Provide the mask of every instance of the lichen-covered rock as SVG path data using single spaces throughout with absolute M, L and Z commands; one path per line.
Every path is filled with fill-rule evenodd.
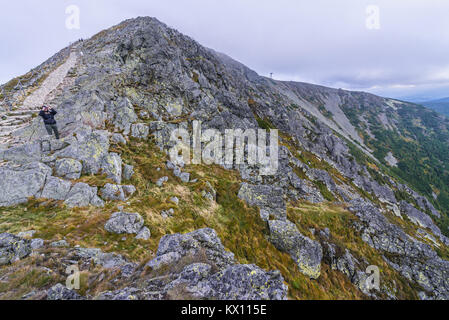
M 100 194 L 102 199 L 109 201 L 125 201 L 128 199 L 135 193 L 136 189 L 134 186 L 123 186 L 111 184 L 107 183 L 101 190 L 100 188 Z
M 280 250 L 289 253 L 292 258 L 299 267 L 300 271 L 311 278 L 316 279 L 320 276 L 321 271 L 321 262 L 323 255 L 321 244 L 302 235 L 298 230 L 295 224 L 289 221 L 271 220 L 273 221 L 269 221 L 270 241 Z
M 96 298 L 95 296 L 95 300 L 101 300 L 99 301 L 105 300 L 114 301 L 112 300 L 129 301 L 138 300 L 138 294 L 142 292 L 141 291 L 135 288 L 127 288 L 129 287 L 122 289 L 114 291 L 109 291 L 100 293 Z
M 98 198 L 97 193 L 97 187 L 92 187 L 85 183 L 78 183 L 73 186 L 68 195 L 64 203 L 70 208 L 77 207 L 86 207 L 92 205 L 100 207 L 105 206 L 102 200 Z
M 141 230 L 143 228 L 144 222 L 143 218 L 139 214 L 135 213 L 116 212 L 110 218 L 105 225 L 106 230 L 112 233 L 121 234 L 125 233 L 130 234 L 138 234 Z
M 262 209 L 270 215 L 272 215 L 277 219 L 282 220 L 286 220 L 286 208 L 285 203 L 283 197 L 283 189 L 265 185 L 252 185 L 245 183 L 243 183 L 238 194 L 239 198 L 245 201 L 251 206 L 256 206 Z
M 106 253 L 99 249 L 95 248 L 75 248 L 75 255 L 82 259 L 92 261 L 95 265 L 100 265 L 105 268 L 120 268 L 130 263 L 120 255 L 115 253 Z
M 59 177 L 63 177 L 63 178 L 75 180 L 80 178 L 82 170 L 82 166 L 81 162 L 77 161 L 78 160 L 67 158 L 63 158 L 65 159 L 60 159 L 56 161 L 55 166 L 55 175 Z
M 31 254 L 32 250 L 30 241 L 11 234 L 6 233 L 2 233 L 0 236 L 0 266 L 12 263 L 24 258 Z
M 234 263 L 234 254 L 226 251 L 216 233 L 213 229 L 202 229 L 185 234 L 181 234 L 165 235 L 160 241 L 156 257 L 159 257 L 169 253 L 177 253 L 181 256 L 195 256 L 199 254 L 204 250 L 205 257 L 212 263 L 221 268 Z
M 401 201 L 400 204 L 400 208 L 402 213 L 408 217 L 413 223 L 421 227 L 430 229 L 436 236 L 440 236 L 441 235 L 441 231 L 440 230 L 435 224 L 431 218 L 426 214 L 420 211 L 410 204 L 405 201 Z
M 376 206 L 367 200 L 357 199 L 350 202 L 350 209 L 361 221 L 356 223 L 356 227 L 360 232 L 363 240 L 375 249 L 384 252 L 384 260 L 407 279 L 420 285 L 427 293 L 429 298 L 438 299 L 449 299 L 449 261 L 440 258 L 437 254 L 430 246 L 415 239 L 406 234 L 400 227 L 389 222 Z
M 133 124 L 131 127 L 131 136 L 137 138 L 144 139 L 148 138 L 149 134 L 149 129 L 148 125 L 141 123 L 137 124 Z
M 122 180 L 122 160 L 120 156 L 118 154 L 114 153 L 109 153 L 103 157 L 103 158 L 100 166 L 103 174 L 104 172 L 107 176 L 107 178 L 112 179 L 115 183 L 120 184 Z
M 190 296 L 196 299 L 238 300 L 286 300 L 287 287 L 283 282 L 283 278 L 279 271 L 275 271 L 267 272 L 254 265 L 232 265 L 214 274 L 211 271 L 211 265 L 198 263 L 185 267 L 176 280 L 169 284 L 168 289 L 172 290 L 177 287 L 182 286 L 184 293 L 188 297 Z
M 84 300 L 84 298 L 73 290 L 69 289 L 65 286 L 60 283 L 56 285 L 47 290 L 47 300 Z
M 126 145 L 127 143 L 126 139 L 124 138 L 122 134 L 118 133 L 113 133 L 111 137 L 111 141 L 116 143 Z
M 24 164 L 36 162 L 41 161 L 43 155 L 41 145 L 39 141 L 34 141 L 34 142 L 22 144 L 5 150 L 0 151 L 0 160 L 12 161 L 16 163 Z
M 58 200 L 64 200 L 68 197 L 70 190 L 72 186 L 71 182 L 59 178 L 53 177 L 49 177 L 46 181 L 45 185 L 42 192 L 39 196 L 41 198 L 51 199 Z
M 67 147 L 55 153 L 54 155 L 59 158 L 70 158 L 82 162 L 83 168 L 82 172 L 86 174 L 95 174 L 99 173 L 103 159 L 108 154 L 109 146 L 109 137 L 107 131 L 99 130 L 93 130 L 88 127 L 82 127 L 84 128 L 79 128 L 75 135 L 76 139 Z
M 0 167 L 0 207 L 7 207 L 27 202 L 29 197 L 33 197 L 38 196 L 44 185 L 47 178 L 51 173 L 51 169 L 47 166 L 38 162 L 22 165 L 16 165 L 10 164 Z
M 150 231 L 147 227 L 143 227 L 139 232 L 136 237 L 136 239 L 141 240 L 149 240 L 151 236 L 151 232 Z
M 134 174 L 134 167 L 131 165 L 126 165 L 126 163 L 123 167 L 123 179 L 126 180 L 130 180 Z
M 70 246 L 68 242 L 65 240 L 60 240 L 58 241 L 53 242 L 49 245 L 52 247 L 61 248 L 68 248 Z
M 118 103 L 111 105 L 111 110 L 107 110 L 114 118 L 113 123 L 117 129 L 122 130 L 124 135 L 128 135 L 130 133 L 131 125 L 138 120 L 138 118 L 131 103 L 130 103 L 129 99 L 125 98 L 120 98 Z

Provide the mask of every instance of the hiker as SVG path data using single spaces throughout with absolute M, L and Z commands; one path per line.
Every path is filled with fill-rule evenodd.
M 46 106 L 43 106 L 42 109 L 39 114 L 43 119 L 44 121 L 45 127 L 49 135 L 55 134 L 57 140 L 58 139 L 59 141 L 59 134 L 57 126 L 56 121 L 54 117 L 57 113 L 57 111 L 56 111 L 50 107 Z

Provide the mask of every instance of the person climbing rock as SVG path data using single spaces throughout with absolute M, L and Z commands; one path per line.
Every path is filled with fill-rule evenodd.
M 47 106 L 43 106 L 41 111 L 40 111 L 39 115 L 43 118 L 46 129 L 49 135 L 55 134 L 57 140 L 58 139 L 59 141 L 59 134 L 56 121 L 54 117 L 57 113 L 57 111 L 52 108 Z

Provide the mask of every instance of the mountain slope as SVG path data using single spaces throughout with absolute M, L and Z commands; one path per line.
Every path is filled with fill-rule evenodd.
M 446 194 L 448 120 L 421 107 L 364 93 L 344 91 L 301 83 L 275 81 L 265 78 L 230 58 L 207 48 L 152 18 L 138 18 L 126 21 L 76 45 L 80 55 L 61 85 L 45 98 L 47 103 L 58 107 L 57 119 L 63 139 L 56 141 L 46 136 L 40 119 L 35 119 L 9 136 L 13 143 L 0 152 L 0 188 L 5 191 L 0 197 L 0 232 L 6 232 L 0 243 L 0 279 L 17 279 L 14 285 L 6 280 L 0 283 L 0 297 L 41 299 L 78 297 L 108 299 L 232 298 L 289 299 L 445 299 L 449 298 L 449 263 Z M 180 127 L 192 130 L 192 120 L 201 121 L 203 130 L 213 128 L 223 133 L 228 129 L 280 129 L 279 170 L 271 176 L 261 176 L 258 166 L 246 163 L 229 167 L 222 164 L 175 165 L 169 161 L 170 133 Z M 54 260 L 66 263 L 74 254 L 82 271 L 82 290 L 75 292 L 54 284 L 63 282 L 65 272 L 54 266 Z M 380 288 L 369 286 L 368 266 L 376 266 L 380 272 Z M 10 94 L 14 106 L 20 110 L 25 97 Z M 10 235 L 31 230 L 32 241 Z M 14 244 L 21 241 L 26 251 L 16 253 Z M 39 88 L 40 82 L 29 87 L 30 94 Z M 33 251 L 42 254 L 38 264 Z M 35 278 L 26 278 L 31 267 Z M 31 245 L 39 239 L 43 240 L 37 248 Z M 42 265 L 52 270 L 50 274 L 43 272 Z M 56 240 L 66 240 L 62 247 Z M 56 256 L 51 262 L 44 257 Z
M 449 98 L 442 98 L 444 99 L 440 99 L 431 101 L 427 101 L 420 103 L 423 105 L 438 112 L 447 116 L 449 116 Z

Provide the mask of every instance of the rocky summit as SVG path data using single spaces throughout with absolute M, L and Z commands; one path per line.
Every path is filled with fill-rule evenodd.
M 204 47 L 154 18 L 142 17 L 129 20 L 67 47 L 29 73 L 0 86 L 10 103 L 0 107 L 0 299 L 66 300 L 207 299 L 233 300 L 338 299 L 449 299 L 449 120 L 421 106 L 367 94 L 300 83 L 278 81 L 263 77 L 228 56 Z M 277 170 L 264 175 L 260 164 L 245 161 L 240 163 L 175 161 L 169 156 L 176 143 L 170 135 L 181 128 L 192 135 L 200 122 L 203 134 L 212 128 L 226 137 L 227 130 L 278 130 Z M 55 108 L 61 140 L 48 136 L 38 112 L 43 103 Z M 248 140 L 242 154 L 272 150 L 266 145 L 254 147 Z M 219 145 L 212 154 L 227 157 L 230 151 Z M 19 80 L 25 89 L 13 90 Z

